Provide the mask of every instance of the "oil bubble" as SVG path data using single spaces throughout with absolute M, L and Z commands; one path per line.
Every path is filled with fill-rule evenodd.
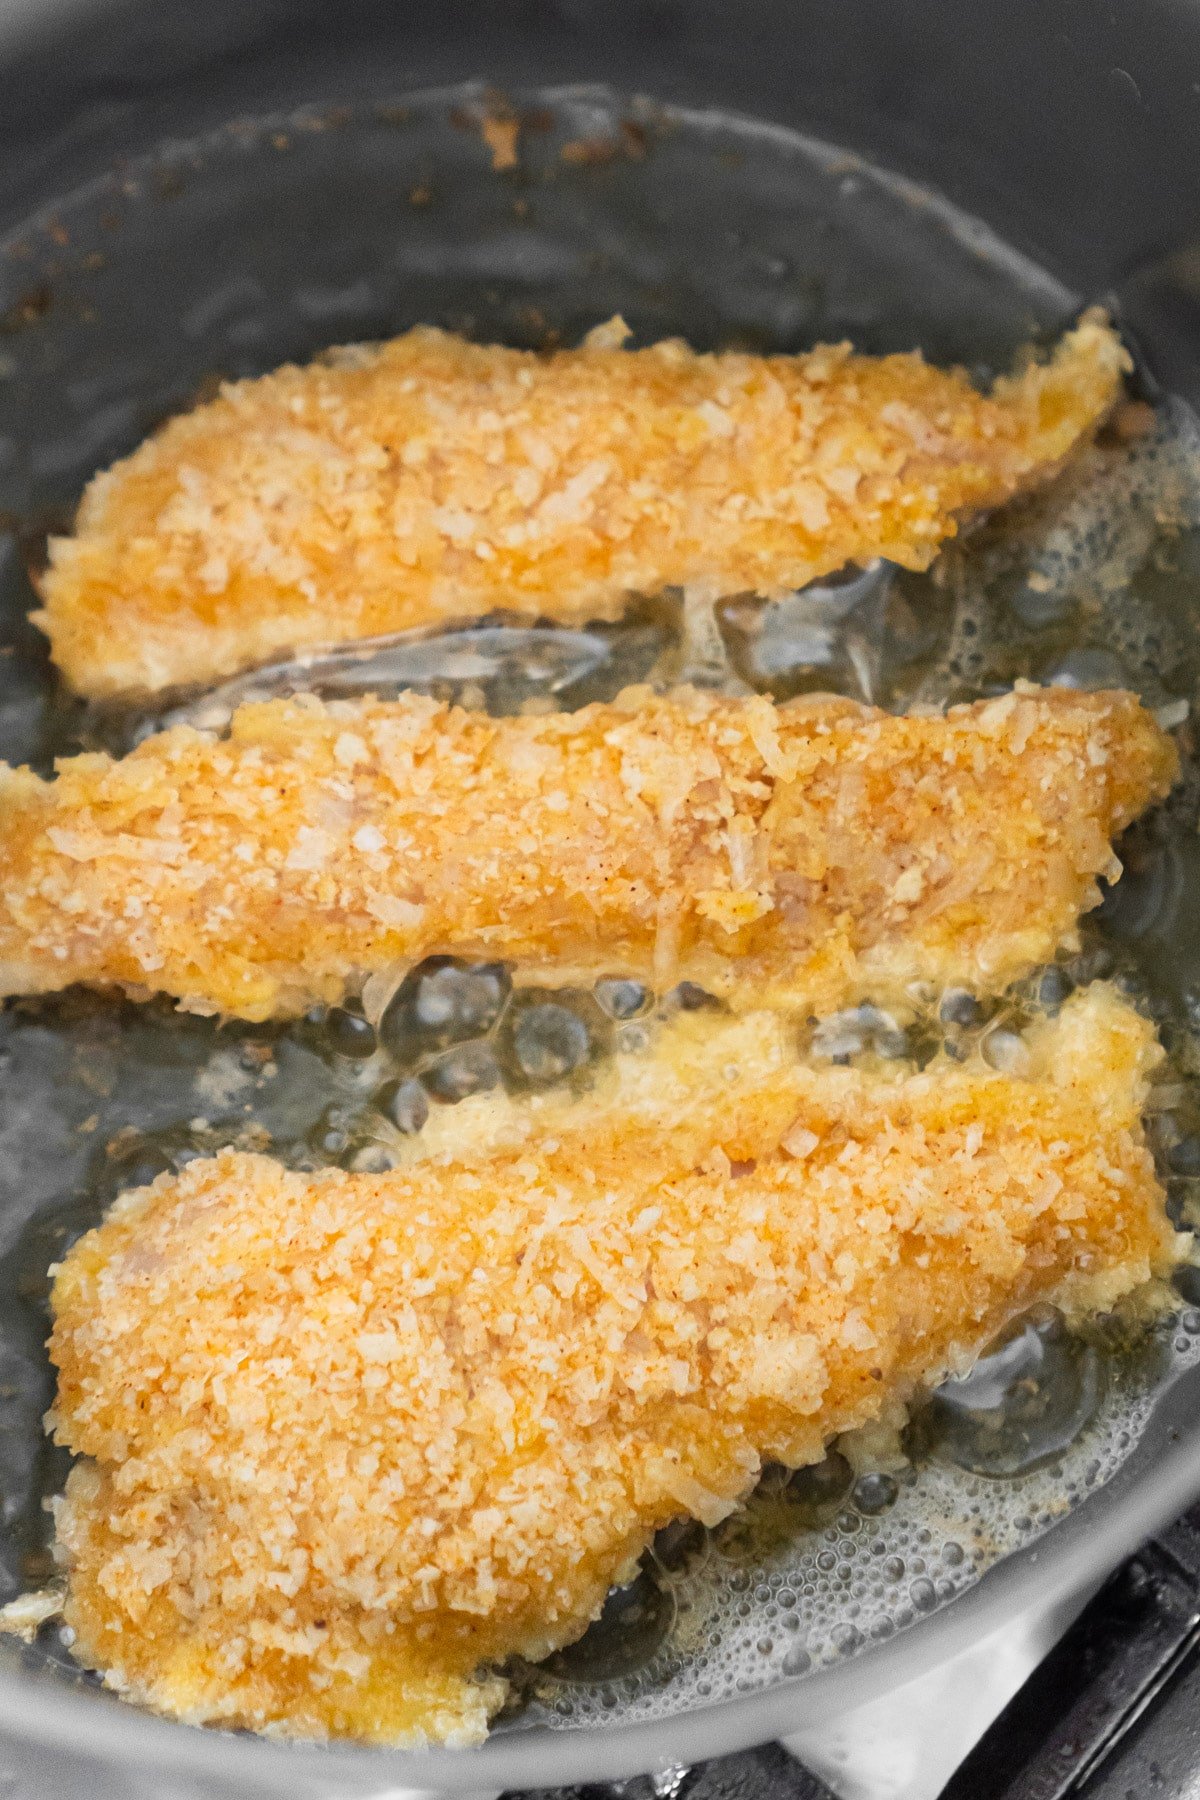
M 928 1578 L 922 1577 L 913 1581 L 909 1590 L 910 1597 L 917 1610 L 921 1612 L 933 1611 L 937 1603 L 937 1595 L 933 1584 Z
M 819 688 L 828 691 L 832 686 L 870 703 L 878 698 L 892 568 L 878 560 L 867 567 L 824 578 L 775 602 L 735 599 L 719 608 L 722 630 L 733 668 L 749 685 L 782 698 Z
M 530 988 L 516 996 L 504 1019 L 496 1045 L 511 1084 L 518 1089 L 545 1089 L 575 1076 L 608 1047 L 611 1027 L 591 995 L 581 990 L 565 989 L 550 993 Z
M 498 1021 L 511 991 L 511 975 L 502 963 L 472 963 L 450 956 L 436 956 L 425 959 L 407 974 L 385 1009 L 380 1022 L 380 1037 L 386 1051 L 400 1064 L 410 1065 L 447 1047 L 486 1035 Z
M 1018 1322 L 979 1360 L 968 1375 L 946 1381 L 931 1395 L 914 1420 L 910 1434 L 914 1455 L 928 1456 L 974 1474 L 995 1478 L 1013 1478 L 1059 1458 L 1096 1415 L 1104 1393 L 1103 1366 L 1097 1349 L 1068 1333 L 1060 1317 L 1047 1309 Z
M 1067 971 L 1056 964 L 1045 970 L 1038 983 L 1037 993 L 1040 1006 L 1046 1011 L 1053 1014 L 1062 1006 L 1071 993 L 1073 985 Z
M 942 997 L 938 1011 L 939 1020 L 944 1024 L 969 1028 L 980 1023 L 984 1016 L 984 1009 L 975 995 L 964 989 L 948 989 Z
M 666 1574 L 693 1574 L 701 1568 L 711 1554 L 711 1537 L 697 1519 L 677 1520 L 659 1532 L 655 1537 L 652 1549 L 654 1559 Z
M 374 1097 L 374 1106 L 397 1130 L 406 1135 L 412 1135 L 421 1131 L 429 1117 L 429 1102 L 424 1088 L 419 1080 L 410 1079 L 386 1083 Z
M 541 1666 L 560 1680 L 584 1683 L 608 1682 L 637 1673 L 647 1665 L 666 1640 L 675 1620 L 676 1603 L 670 1587 L 656 1580 L 650 1571 L 644 1567 L 632 1583 L 611 1591 L 598 1618 L 576 1642 L 549 1656 Z
M 377 1174 L 385 1173 L 396 1167 L 396 1159 L 383 1144 L 369 1144 L 354 1152 L 349 1165 L 355 1173 Z
M 547 1086 L 563 1079 L 587 1061 L 591 1045 L 587 1026 L 575 1011 L 557 1002 L 543 1002 L 523 1009 L 512 1033 L 512 1056 L 520 1075 L 532 1085 Z
M 1030 1051 L 1019 1033 L 1003 1027 L 997 1027 L 986 1034 L 980 1047 L 982 1056 L 991 1068 L 1009 1075 L 1022 1076 L 1028 1073 L 1031 1063 Z
M 480 1042 L 458 1044 L 435 1060 L 422 1074 L 422 1082 L 430 1097 L 439 1103 L 452 1105 L 472 1096 L 492 1090 L 499 1085 L 501 1077 L 499 1065 L 490 1045 Z
M 859 1512 L 871 1517 L 881 1514 L 894 1504 L 899 1492 L 897 1481 L 886 1473 L 867 1472 L 858 1478 L 852 1491 L 852 1499 Z
M 329 1049 L 338 1055 L 361 1060 L 372 1055 L 376 1047 L 376 1036 L 374 1028 L 366 1018 L 343 1007 L 333 1007 L 325 1016 L 323 1024 L 325 1040 Z
M 594 984 L 593 993 L 599 1005 L 610 1018 L 620 1021 L 627 1021 L 640 1016 L 649 1010 L 652 1000 L 651 992 L 643 983 L 630 979 L 613 977 L 601 979 Z
M 310 1145 L 322 1158 L 333 1159 L 344 1153 L 349 1144 L 355 1116 L 352 1110 L 339 1104 L 332 1104 L 325 1109 L 310 1135 Z
M 786 1497 L 795 1508 L 799 1521 L 811 1526 L 821 1521 L 844 1502 L 853 1481 L 853 1471 L 846 1457 L 836 1450 L 829 1450 L 821 1462 L 809 1465 L 793 1472 L 786 1484 Z
M 908 1035 L 891 1014 L 870 1003 L 830 1015 L 821 1021 L 812 1032 L 808 1046 L 811 1056 L 842 1062 L 871 1049 L 881 1057 L 893 1059 L 905 1056 L 909 1049 Z

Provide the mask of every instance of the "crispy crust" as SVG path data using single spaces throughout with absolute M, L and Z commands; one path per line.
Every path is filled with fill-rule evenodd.
M 714 1523 L 748 1490 L 764 1458 L 804 1465 L 834 1433 L 876 1418 L 915 1384 L 963 1365 L 1012 1313 L 1046 1298 L 1074 1313 L 1105 1307 L 1170 1264 L 1175 1243 L 1139 1124 L 1147 1074 L 1160 1056 L 1151 1027 L 1112 990 L 1095 987 L 1033 1030 L 1028 1078 L 944 1063 L 920 1074 L 795 1066 L 778 1017 L 680 1021 L 649 1057 L 628 1059 L 593 1098 L 511 1112 L 485 1145 L 382 1175 L 289 1173 L 267 1159 L 227 1153 L 125 1197 L 67 1256 L 54 1285 L 57 1439 L 91 1459 L 72 1474 L 58 1520 L 77 1653 L 135 1699 L 185 1719 L 387 1741 L 474 1740 L 503 1695 L 503 1683 L 475 1671 L 516 1651 L 535 1658 L 581 1631 L 658 1527 L 685 1513 Z
M 937 717 L 896 717 L 833 698 L 789 704 L 637 691 L 572 715 L 492 720 L 414 697 L 323 706 L 312 699 L 245 706 L 227 742 L 181 727 L 148 741 L 119 763 L 95 754 L 64 761 L 51 784 L 21 770 L 0 776 L 0 991 L 25 994 L 82 982 L 168 992 L 190 1008 L 257 1018 L 297 1012 L 437 950 L 518 959 L 544 980 L 624 969 L 664 988 L 684 976 L 745 1006 L 779 1002 L 827 1010 L 866 992 L 878 997 L 916 978 L 996 989 L 1069 941 L 1081 909 L 1095 903 L 1095 876 L 1113 866 L 1109 838 L 1168 788 L 1177 768 L 1174 747 L 1132 695 L 1026 690 Z
M 544 356 L 473 344 L 424 328 L 379 347 L 342 351 L 314 364 L 227 386 L 219 399 L 180 417 L 88 487 L 73 536 L 53 542 L 39 621 L 69 682 L 94 697 L 210 681 L 294 649 L 420 627 L 508 606 L 572 622 L 619 615 L 629 594 L 676 585 L 777 594 L 844 565 L 880 557 L 923 569 L 963 515 L 994 506 L 1052 474 L 1118 398 L 1127 356 L 1099 313 L 1064 338 L 1054 358 L 979 394 L 962 372 L 933 370 L 914 354 L 873 359 L 828 345 L 801 356 L 697 355 L 676 340 L 637 353 L 620 349 L 621 329 L 603 328 L 581 349 Z

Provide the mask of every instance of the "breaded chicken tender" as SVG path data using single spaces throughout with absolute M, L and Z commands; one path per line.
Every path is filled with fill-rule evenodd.
M 749 1491 L 765 1459 L 797 1466 L 818 1459 L 831 1435 L 875 1419 L 919 1384 L 963 1367 L 1006 1321 L 1033 1302 L 1052 1301 L 1072 1316 L 1107 1307 L 1171 1263 L 1176 1245 L 1139 1123 L 1148 1075 L 1160 1056 L 1150 1026 L 1111 989 L 1095 987 L 1031 1030 L 1028 1076 L 942 1062 L 921 1072 L 795 1065 L 777 1015 L 681 1020 L 648 1058 L 628 1058 L 590 1099 L 551 1102 L 474 1152 L 438 1156 L 385 1174 L 291 1173 L 268 1159 L 227 1152 L 126 1196 L 66 1255 L 53 1288 L 56 1440 L 81 1454 L 56 1518 L 76 1654 L 130 1697 L 185 1720 L 399 1743 L 476 1741 L 506 1690 L 493 1667 L 515 1652 L 535 1659 L 579 1634 L 660 1527 L 684 1514 L 715 1524 Z
M 619 616 L 630 594 L 676 586 L 774 596 L 836 569 L 880 557 L 921 570 L 961 519 L 1048 478 L 1104 418 L 1117 398 L 1128 357 L 1099 313 L 1064 338 L 1054 357 L 979 393 L 962 371 L 940 372 L 915 355 L 866 358 L 839 344 L 796 356 L 697 355 L 679 341 L 623 351 L 620 321 L 593 333 L 581 349 L 542 355 L 468 343 L 434 329 L 417 329 L 388 344 L 337 351 L 312 365 L 226 386 L 218 399 L 174 420 L 86 490 L 73 536 L 52 542 L 39 622 L 69 683 L 95 697 L 210 682 L 289 651 L 460 620 L 501 606 L 568 622 Z
M 172 994 L 189 1009 L 258 1019 L 296 1013 L 437 951 L 531 963 L 548 980 L 621 970 L 665 988 L 685 977 L 742 1006 L 776 1002 L 828 1011 L 863 993 L 878 997 L 915 979 L 995 990 L 1071 941 L 1079 912 L 1096 901 L 1096 875 L 1117 871 L 1109 839 L 1171 785 L 1175 748 L 1132 694 L 1027 689 L 939 716 L 898 717 L 835 698 L 774 704 L 681 690 L 662 698 L 642 689 L 571 715 L 492 719 L 414 696 L 323 705 L 310 697 L 242 706 L 227 740 L 178 726 L 117 761 L 96 753 L 62 761 L 52 783 L 23 770 L 0 772 L 0 992 L 29 994 L 80 982 Z

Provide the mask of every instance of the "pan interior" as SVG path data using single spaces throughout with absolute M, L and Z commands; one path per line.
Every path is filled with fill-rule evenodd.
M 60 693 L 26 614 L 46 532 L 64 525 L 87 478 L 217 381 L 424 321 L 516 344 L 568 343 L 619 310 L 642 342 L 678 332 L 697 345 L 789 350 L 845 336 L 869 351 L 915 348 L 987 375 L 1070 319 L 1080 299 L 944 201 L 834 148 L 747 119 L 682 111 L 589 88 L 498 96 L 474 86 L 355 107 L 313 106 L 168 147 L 48 206 L 0 247 L 0 602 L 0 755 L 40 766 L 82 744 L 131 742 L 151 719 L 89 713 Z M 509 1730 L 660 1718 L 811 1672 L 930 1619 L 1009 1551 L 1030 1543 L 1123 1464 L 1165 1382 L 1200 1358 L 1200 1280 L 1184 1272 L 1175 1306 L 1148 1328 L 1125 1319 L 1073 1340 L 1051 1314 L 1022 1320 L 970 1383 L 945 1389 L 913 1417 L 836 1447 L 821 1467 L 792 1478 L 771 1469 L 747 1511 L 714 1530 L 673 1528 L 581 1643 L 520 1677 Z M 776 694 L 831 688 L 892 706 L 1000 693 L 1020 675 L 1079 686 L 1132 685 L 1178 734 L 1187 759 L 1200 656 L 1194 596 L 1200 565 L 1200 432 L 1181 402 L 1165 402 L 1153 427 L 1100 447 L 1091 476 L 964 540 L 925 578 L 878 570 L 854 583 L 830 583 L 767 611 L 746 597 L 722 609 L 722 641 L 700 673 Z M 48 1267 L 119 1191 L 224 1142 L 253 1143 L 298 1164 L 355 1155 L 363 1076 L 311 1030 L 228 1026 L 77 992 L 0 1014 L 0 1600 L 49 1575 L 47 1497 L 61 1486 L 66 1464 L 40 1431 L 53 1380 L 43 1350 Z M 1115 975 L 1154 1013 L 1171 1056 L 1149 1129 L 1171 1175 L 1171 1205 L 1186 1224 L 1200 1178 L 1185 1149 L 1200 1121 L 1200 931 L 1186 904 L 1199 870 L 1200 771 L 1188 760 L 1179 794 L 1124 847 L 1127 875 L 1086 929 L 1084 950 L 982 1021 L 902 1021 L 892 1054 L 914 1055 L 923 1030 L 1019 1034 L 1022 1019 L 1094 975 Z M 678 619 L 668 605 L 590 634 L 500 627 L 387 646 L 369 665 L 335 657 L 316 674 L 330 691 L 414 686 L 501 711 L 530 702 L 576 705 L 678 661 Z M 30 1647 L 0 1647 L 49 1680 L 86 1683 L 51 1624 Z M 824 1053 L 855 1056 L 891 1029 L 863 1012 L 839 1021 Z M 497 170 L 484 126 L 516 121 L 516 163 Z M 269 691 L 296 685 L 287 668 L 255 679 Z

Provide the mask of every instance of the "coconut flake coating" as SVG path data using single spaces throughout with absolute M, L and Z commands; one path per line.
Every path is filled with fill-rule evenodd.
M 0 992 L 29 994 L 81 982 L 173 994 L 189 1008 L 259 1019 L 338 999 L 370 976 L 442 951 L 520 961 L 547 979 L 626 971 L 664 988 L 685 977 L 742 1005 L 801 1004 L 824 1010 L 919 979 L 996 990 L 1071 939 L 1079 912 L 1096 901 L 1095 876 L 1115 868 L 1109 838 L 1168 788 L 1176 769 L 1175 748 L 1131 694 L 1026 689 L 938 716 L 897 717 L 844 700 L 730 700 L 683 689 L 662 698 L 642 689 L 567 716 L 489 719 L 414 696 L 323 705 L 310 698 L 242 706 L 227 741 L 181 726 L 149 740 L 121 761 L 90 754 L 62 761 L 52 783 L 21 770 L 0 773 Z
M 490 1668 L 515 1651 L 536 1658 L 581 1632 L 659 1526 L 687 1514 L 713 1524 L 745 1495 L 766 1458 L 798 1466 L 819 1458 L 830 1435 L 877 1418 L 920 1382 L 962 1367 L 1011 1315 L 1038 1300 L 1075 1314 L 1105 1307 L 1170 1264 L 1176 1245 L 1139 1123 L 1147 1076 L 1160 1056 L 1150 1025 L 1111 989 L 1096 986 L 1032 1029 L 1027 1077 L 941 1061 L 921 1073 L 797 1065 L 778 1016 L 681 1018 L 649 1056 L 621 1059 L 592 1097 L 505 1108 L 479 1142 L 382 1175 L 288 1172 L 270 1160 L 228 1152 L 126 1196 L 65 1258 L 54 1285 L 55 1436 L 81 1455 L 57 1515 L 76 1653 L 130 1697 L 187 1720 L 402 1743 L 477 1740 L 505 1690 Z
M 979 393 L 963 372 L 932 369 L 917 355 L 855 356 L 844 343 L 796 356 L 698 355 L 678 340 L 627 352 L 619 320 L 591 335 L 582 348 L 543 355 L 475 344 L 423 327 L 381 346 L 340 350 L 311 365 L 225 386 L 219 398 L 177 418 L 87 488 L 73 536 L 53 541 L 39 615 L 57 663 L 77 690 L 96 697 L 211 681 L 292 650 L 438 624 L 504 607 L 570 622 L 619 615 L 629 595 L 681 584 L 716 593 L 780 593 L 848 564 L 880 557 L 923 569 L 959 521 L 1049 477 L 1111 410 L 1129 360 L 1102 314 L 1089 314 L 1045 362 Z

